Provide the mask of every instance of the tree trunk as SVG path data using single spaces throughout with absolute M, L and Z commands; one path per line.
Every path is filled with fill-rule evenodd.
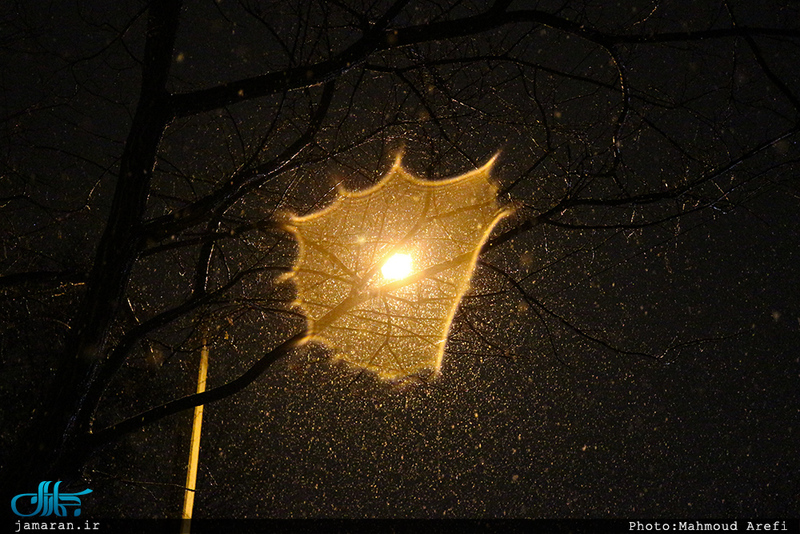
M 72 336 L 65 348 L 53 383 L 43 404 L 45 408 L 38 414 L 5 472 L 9 479 L 16 479 L 14 487 L 33 487 L 41 480 L 69 479 L 76 476 L 82 464 L 91 452 L 86 446 L 96 405 L 87 395 L 106 357 L 106 338 L 123 301 L 131 270 L 142 247 L 140 231 L 148 199 L 158 146 L 163 133 L 172 118 L 166 88 L 181 7 L 181 0 L 166 0 L 150 3 L 140 96 L 121 159 L 112 206 L 87 282 L 87 289 L 72 325 Z

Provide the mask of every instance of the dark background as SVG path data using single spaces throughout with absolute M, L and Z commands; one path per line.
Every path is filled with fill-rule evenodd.
M 503 191 L 500 201 L 519 210 L 494 233 L 513 237 L 485 253 L 452 329 L 441 377 L 418 384 L 392 384 L 331 361 L 324 347 L 310 346 L 285 355 L 241 393 L 205 406 L 195 518 L 441 517 L 797 517 L 800 512 L 800 293 L 798 151 L 800 13 L 795 2 L 708 2 L 514 2 L 502 8 L 538 14 L 458 37 L 437 24 L 485 13 L 492 3 L 411 1 L 387 25 L 401 36 L 334 76 L 336 87 L 329 111 L 291 163 L 261 179 L 256 167 L 285 150 L 310 124 L 324 91 L 311 72 L 307 85 L 232 102 L 170 121 L 161 140 L 141 228 L 224 187 L 228 178 L 252 172 L 258 185 L 224 209 L 217 227 L 231 235 L 216 242 L 207 283 L 214 289 L 254 267 L 268 265 L 273 271 L 248 274 L 214 300 L 137 337 L 94 414 L 94 431 L 195 390 L 199 324 L 213 325 L 209 387 L 227 383 L 248 369 L 261 353 L 301 330 L 305 321 L 291 312 L 292 287 L 276 277 L 294 261 L 295 248 L 287 233 L 240 229 L 284 211 L 307 214 L 330 203 L 338 184 L 357 190 L 378 180 L 402 148 L 410 171 L 432 180 L 466 172 L 502 150 L 494 175 Z M 8 466 L 44 405 L 74 333 L 107 220 L 140 90 L 147 7 L 146 2 L 13 2 L 3 9 L 0 239 L 2 440 L 0 461 Z M 392 2 L 185 2 L 166 89 L 174 95 L 325 61 L 358 39 L 361 13 L 375 24 Z M 83 501 L 84 517 L 178 517 L 181 508 L 192 411 L 182 411 L 105 445 L 82 465 L 73 487 L 94 489 Z M 190 299 L 204 240 L 214 231 L 203 221 L 149 241 L 136 253 L 122 300 L 116 303 L 97 365 L 141 323 Z M 429 32 L 419 43 L 405 45 L 408 26 Z M 4 481 L 11 495 L 35 490 Z

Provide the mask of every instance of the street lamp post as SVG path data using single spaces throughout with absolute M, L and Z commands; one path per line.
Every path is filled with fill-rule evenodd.
M 198 464 L 203 411 L 203 405 L 195 406 L 191 439 L 190 453 L 188 465 L 181 526 L 181 534 L 190 534 L 191 522 L 196 486 Z M 201 355 L 197 385 L 197 393 L 205 392 L 209 353 L 207 341 L 204 337 Z

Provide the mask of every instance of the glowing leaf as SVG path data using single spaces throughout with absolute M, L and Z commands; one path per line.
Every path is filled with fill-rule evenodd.
M 285 224 L 299 242 L 299 255 L 290 276 L 297 286 L 298 304 L 308 318 L 310 335 L 334 349 L 339 357 L 355 365 L 375 372 L 383 379 L 397 379 L 429 370 L 438 374 L 450 325 L 460 300 L 467 289 L 481 247 L 494 226 L 508 211 L 498 207 L 496 200 L 497 188 L 488 178 L 494 159 L 479 169 L 449 180 L 431 181 L 417 179 L 402 168 L 399 158 L 389 172 L 376 186 L 360 192 L 342 191 L 330 207 L 307 216 L 290 216 Z

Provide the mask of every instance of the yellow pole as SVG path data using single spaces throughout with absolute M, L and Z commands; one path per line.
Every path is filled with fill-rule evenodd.
M 195 406 L 191 442 L 190 454 L 187 472 L 186 485 L 181 526 L 181 534 L 190 534 L 191 521 L 196 487 L 197 471 L 199 456 L 201 430 L 203 411 L 203 405 Z M 201 352 L 201 356 L 197 387 L 197 393 L 205 392 L 208 363 L 209 352 L 206 340 L 204 338 Z

